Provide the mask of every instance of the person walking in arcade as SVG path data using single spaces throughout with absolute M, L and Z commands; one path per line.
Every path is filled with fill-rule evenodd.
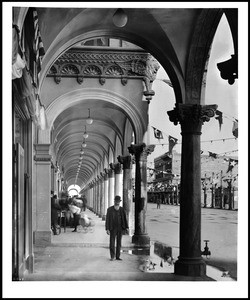
M 116 257 L 116 260 L 122 260 L 120 257 L 121 247 L 122 235 L 124 232 L 128 233 L 128 224 L 125 212 L 123 207 L 120 206 L 121 198 L 120 196 L 116 195 L 114 199 L 114 205 L 108 208 L 107 211 L 105 224 L 105 228 L 108 235 L 110 235 L 110 243 L 109 245 L 111 261 L 113 261 Z M 116 242 L 116 250 L 115 247 L 115 240 Z

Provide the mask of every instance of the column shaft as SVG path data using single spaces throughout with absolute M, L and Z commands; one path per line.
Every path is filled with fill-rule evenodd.
M 130 234 L 132 234 L 132 199 L 133 195 L 132 178 L 132 167 L 131 156 L 120 156 L 119 155 L 118 160 L 123 166 L 123 197 L 122 195 L 123 201 L 123 206 L 127 217 L 129 228 Z
M 136 171 L 135 178 L 135 230 L 134 234 L 132 238 L 132 242 L 138 247 L 150 247 L 150 239 L 146 231 L 146 215 L 147 193 L 145 192 L 145 188 L 147 184 L 146 171 L 146 165 L 145 160 L 142 156 L 143 151 L 146 145 L 144 144 L 140 144 L 138 145 L 132 145 L 128 148 L 130 153 L 135 156 Z
M 201 276 L 206 274 L 206 265 L 201 256 L 201 174 L 200 151 L 200 142 L 201 128 L 204 121 L 209 121 L 210 117 L 214 116 L 215 112 L 215 106 L 187 105 L 179 104 L 175 110 L 168 113 L 170 117 L 170 121 L 173 121 L 175 125 L 180 121 L 182 132 L 182 146 L 181 169 L 180 207 L 180 254 L 175 264 L 175 274 L 189 276 Z
M 108 207 L 112 206 L 114 203 L 114 192 L 115 180 L 114 175 L 114 171 L 112 168 L 108 170 L 109 181 L 109 185 L 108 200 Z
M 38 144 L 34 146 L 36 151 L 35 157 L 37 174 L 36 175 L 37 179 L 36 190 L 36 230 L 34 233 L 34 241 L 35 245 L 47 245 L 51 243 L 51 201 L 50 197 L 51 187 L 51 157 L 49 154 L 49 150 L 50 144 Z

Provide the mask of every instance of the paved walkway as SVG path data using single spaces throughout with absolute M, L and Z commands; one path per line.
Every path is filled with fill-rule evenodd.
M 85 213 L 94 221 L 95 225 L 92 229 L 87 232 L 80 230 L 77 232 L 72 232 L 73 228 L 67 227 L 65 233 L 63 227 L 61 234 L 56 236 L 52 235 L 52 244 L 47 247 L 34 247 L 34 254 L 35 258 L 34 269 L 34 273 L 30 274 L 26 273 L 24 280 L 27 281 L 233 281 L 230 277 L 222 277 L 222 272 L 212 267 L 207 266 L 207 276 L 201 277 L 195 277 L 179 276 L 174 274 L 174 265 L 167 261 L 164 261 L 154 253 L 154 245 L 151 246 L 150 253 L 144 255 L 139 248 L 136 255 L 132 242 L 132 237 L 128 235 L 123 236 L 122 245 L 122 253 L 121 255 L 122 261 L 110 261 L 109 250 L 109 237 L 105 231 L 105 222 L 88 209 Z M 154 264 L 154 269 L 152 263 L 149 269 L 146 267 L 150 261 Z

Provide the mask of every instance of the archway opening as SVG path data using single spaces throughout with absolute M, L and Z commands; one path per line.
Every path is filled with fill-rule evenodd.
M 70 197 L 75 196 L 75 195 L 78 196 L 81 189 L 79 186 L 74 184 L 75 185 L 70 185 L 68 188 L 68 193 Z

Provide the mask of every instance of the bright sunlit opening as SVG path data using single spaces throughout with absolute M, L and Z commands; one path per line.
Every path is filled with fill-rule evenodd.
M 70 187 L 69 185 L 68 192 L 69 196 L 71 196 L 71 197 L 75 195 L 79 195 L 79 193 L 81 189 L 78 185 L 71 185 Z

